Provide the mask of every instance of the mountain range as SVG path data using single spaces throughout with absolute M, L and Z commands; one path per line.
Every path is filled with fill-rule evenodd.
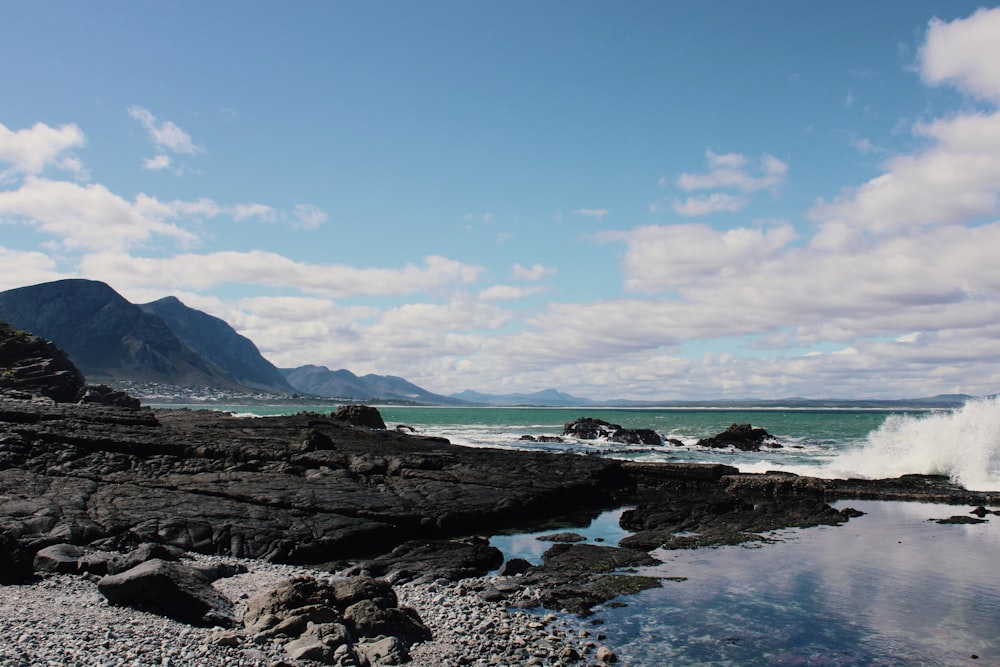
M 67 279 L 0 292 L 0 319 L 13 327 L 46 338 L 60 347 L 91 382 L 120 383 L 146 383 L 251 393 L 260 392 L 285 396 L 299 395 L 355 401 L 388 401 L 435 405 L 476 405 L 562 407 L 641 407 L 645 406 L 758 408 L 763 407 L 831 408 L 842 407 L 956 407 L 970 398 L 964 395 L 947 395 L 916 399 L 885 401 L 787 399 L 703 402 L 677 401 L 642 402 L 625 400 L 595 401 L 550 389 L 534 393 L 486 394 L 469 390 L 450 396 L 436 395 L 400 377 L 368 374 L 360 377 L 346 369 L 332 370 L 324 366 L 310 365 L 281 370 L 261 355 L 256 345 L 221 319 L 189 307 L 172 295 L 146 304 L 132 304 L 105 283 L 82 279 Z

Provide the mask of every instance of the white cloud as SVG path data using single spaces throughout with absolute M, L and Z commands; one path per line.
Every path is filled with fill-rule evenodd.
M 297 204 L 293 210 L 294 215 L 299 225 L 305 229 L 315 229 L 321 226 L 327 219 L 327 214 L 317 206 L 310 204 Z
M 81 249 L 118 250 L 143 243 L 155 236 L 164 236 L 186 245 L 195 243 L 197 239 L 193 234 L 164 220 L 178 215 L 178 210 L 188 205 L 182 202 L 164 203 L 143 195 L 138 196 L 135 202 L 129 202 L 98 184 L 85 186 L 63 181 L 53 181 L 36 177 L 28 177 L 18 190 L 0 192 L 0 217 L 0 222 L 21 222 L 38 227 L 43 231 L 59 238 L 63 247 Z
M 516 280 L 537 281 L 557 273 L 555 267 L 548 267 L 537 263 L 530 267 L 525 267 L 518 263 L 515 263 L 512 271 L 512 277 Z
M 170 121 L 158 122 L 156 118 L 149 110 L 139 106 L 130 106 L 127 110 L 130 117 L 139 121 L 156 147 L 180 154 L 193 154 L 203 152 L 203 148 L 194 144 L 189 134 Z
M 143 169 L 153 171 L 157 171 L 169 168 L 172 162 L 171 158 L 165 154 L 159 154 L 154 157 L 143 160 Z
M 760 158 L 759 176 L 752 175 L 746 168 L 748 160 L 745 156 L 737 153 L 717 154 L 709 150 L 705 153 L 710 172 L 704 174 L 683 173 L 677 180 L 677 186 L 686 191 L 710 189 L 734 189 L 746 192 L 753 192 L 777 187 L 784 182 L 788 167 L 786 163 L 773 156 L 765 154 Z
M 0 161 L 12 164 L 12 168 L 0 172 L 0 182 L 16 174 L 40 175 L 45 168 L 50 166 L 69 171 L 77 178 L 83 180 L 87 178 L 86 170 L 80 160 L 66 151 L 85 146 L 85 136 L 76 124 L 65 124 L 55 128 L 39 122 L 28 129 L 12 131 L 0 122 Z
M 725 193 L 713 193 L 704 197 L 690 197 L 683 201 L 674 200 L 673 207 L 674 211 L 680 215 L 690 217 L 703 216 L 718 212 L 736 212 L 743 209 L 748 203 L 747 199 L 730 195 Z
M 739 228 L 722 232 L 700 225 L 645 226 L 626 232 L 615 232 L 604 235 L 604 240 L 625 242 L 627 247 L 622 262 L 626 288 L 630 290 L 649 293 L 672 292 L 686 284 L 704 280 L 711 276 L 724 273 L 739 278 L 745 273 L 756 270 L 763 260 L 783 249 L 797 237 L 794 229 L 786 223 L 781 223 L 762 229 Z
M 885 172 L 857 188 L 848 191 L 834 202 L 819 202 L 809 214 L 812 219 L 825 223 L 837 223 L 877 233 L 888 233 L 915 226 L 962 222 L 993 214 L 997 209 L 997 196 L 1000 191 L 1000 113 L 988 114 L 971 114 L 919 125 L 914 128 L 914 135 L 931 140 L 930 146 L 920 153 L 896 156 L 884 164 Z
M 0 246 L 0 266 L 4 267 L 0 274 L 0 291 L 46 282 L 57 280 L 67 277 L 56 270 L 56 262 L 49 256 L 40 252 L 14 250 Z
M 970 17 L 946 23 L 936 18 L 930 22 L 926 40 L 920 52 L 921 73 L 924 81 L 931 85 L 952 84 L 962 91 L 975 97 L 1000 103 L 1000 8 L 989 9 L 981 8 Z
M 607 215 L 609 211 L 605 209 L 580 208 L 573 211 L 571 215 L 577 216 L 594 218 L 598 220 L 602 220 Z
M 255 203 L 247 203 L 245 204 L 238 204 L 229 208 L 230 213 L 235 221 L 240 221 L 250 218 L 257 218 L 265 222 L 274 222 L 277 218 L 275 210 L 271 207 L 263 204 Z
M 477 214 L 465 214 L 465 220 L 468 221 L 477 222 L 481 222 L 485 224 L 492 224 L 495 219 L 494 215 L 488 212 L 487 213 Z
M 494 285 L 479 292 L 479 297 L 484 300 L 490 301 L 507 300 L 516 300 L 524 298 L 540 292 L 542 288 L 538 287 L 531 287 L 500 285 Z
M 275 253 L 260 251 L 239 252 L 229 251 L 205 254 L 181 254 L 166 258 L 146 258 L 129 256 L 123 253 L 105 253 L 89 255 L 81 260 L 81 269 L 89 276 L 114 284 L 129 284 L 201 290 L 228 283 L 296 289 L 304 293 L 332 297 L 403 295 L 474 283 L 482 272 L 481 268 L 438 256 L 425 257 L 423 266 L 407 265 L 400 269 L 358 268 L 341 264 L 313 264 L 297 262 Z

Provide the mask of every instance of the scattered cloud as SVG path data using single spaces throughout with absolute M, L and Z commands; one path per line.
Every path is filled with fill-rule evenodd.
M 686 191 L 710 189 L 739 190 L 747 193 L 777 187 L 784 182 L 788 167 L 786 163 L 773 156 L 765 154 L 759 159 L 759 175 L 752 175 L 747 169 L 748 160 L 744 155 L 736 153 L 717 154 L 709 150 L 705 153 L 709 168 L 708 173 L 702 174 L 683 173 L 677 180 L 677 186 Z
M 148 258 L 131 256 L 124 253 L 98 253 L 85 256 L 81 261 L 81 268 L 86 275 L 114 284 L 129 283 L 137 287 L 158 285 L 165 288 L 203 290 L 220 285 L 232 283 L 294 289 L 304 293 L 332 298 L 404 295 L 472 284 L 478 280 L 484 269 L 438 256 L 426 257 L 422 266 L 407 265 L 399 269 L 359 268 L 342 264 L 313 264 L 294 261 L 276 253 L 256 250 L 247 252 L 228 251 L 202 254 L 180 254 L 165 258 Z
M 127 110 L 130 117 L 138 121 L 146 131 L 149 138 L 158 149 L 164 149 L 176 153 L 189 155 L 204 152 L 203 148 L 195 144 L 189 134 L 170 121 L 159 121 L 149 110 L 139 106 L 130 106 Z
M 231 216 L 237 221 L 241 221 L 251 218 L 257 218 L 264 222 L 274 222 L 277 218 L 276 211 L 271 207 L 267 205 L 256 203 L 248 203 L 246 204 L 238 204 L 230 208 Z
M 479 292 L 479 298 L 487 301 L 506 300 L 518 300 L 539 293 L 543 289 L 536 286 L 531 287 L 500 285 L 494 285 Z
M 0 191 L 0 222 L 12 222 L 30 225 L 57 238 L 65 249 L 118 250 L 144 243 L 155 236 L 167 237 L 182 245 L 190 245 L 197 242 L 197 236 L 166 220 L 176 217 L 185 204 L 180 202 L 164 203 L 141 194 L 131 202 L 111 192 L 104 186 L 97 184 L 85 186 L 65 181 L 54 181 L 31 176 L 16 190 Z M 200 206 L 196 203 L 189 205 L 196 210 Z
M 556 267 L 548 267 L 537 263 L 530 267 L 525 267 L 518 263 L 515 263 L 512 270 L 512 277 L 516 280 L 533 281 L 537 281 L 552 275 L 556 273 Z
M 600 221 L 610 212 L 606 209 L 601 209 L 581 208 L 573 211 L 571 215 L 577 216 L 594 218 Z
M 476 222 L 480 222 L 486 224 L 491 224 L 495 221 L 495 217 L 492 213 L 486 212 L 488 213 L 476 214 L 465 214 L 465 221 Z
M 974 97 L 1000 104 L 1000 38 L 1000 8 L 981 8 L 968 18 L 955 20 L 947 23 L 935 18 L 930 21 L 926 39 L 919 53 L 920 69 L 924 81 L 930 85 L 940 85 L 950 83 L 963 92 Z
M 39 175 L 48 167 L 69 171 L 79 180 L 86 180 L 88 176 L 83 164 L 79 159 L 68 152 L 70 149 L 83 147 L 86 142 L 84 134 L 76 124 L 65 124 L 55 128 L 39 122 L 30 128 L 12 131 L 0 122 L 0 162 L 6 162 L 12 165 L 9 169 L 0 171 L 0 183 L 9 180 L 16 175 Z
M 741 210 L 749 203 L 746 198 L 732 196 L 726 193 L 713 193 L 704 197 L 690 197 L 682 201 L 674 199 L 673 210 L 680 215 L 687 217 L 703 216 L 718 212 L 736 212 Z
M 317 206 L 312 204 L 297 204 L 292 211 L 299 226 L 305 229 L 310 230 L 318 228 L 328 219 L 326 213 Z
M 171 158 L 165 154 L 159 154 L 154 157 L 143 160 L 143 170 L 158 171 L 169 168 L 171 166 L 172 162 Z

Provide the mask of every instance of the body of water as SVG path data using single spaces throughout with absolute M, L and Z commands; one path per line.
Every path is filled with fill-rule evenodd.
M 842 526 L 784 530 L 771 535 L 775 543 L 652 553 L 664 562 L 639 572 L 663 578 L 663 586 L 621 599 L 627 606 L 598 606 L 594 619 L 579 619 L 580 627 L 604 634 L 624 665 L 829 665 L 1000 665 L 1000 584 L 996 574 L 1000 545 L 1000 516 L 977 525 L 939 525 L 934 520 L 968 512 L 973 508 L 920 503 L 853 501 L 836 503 L 866 512 Z M 892 477 L 910 473 L 943 474 L 972 490 L 1000 490 L 1000 398 L 973 400 L 960 409 L 933 411 L 820 410 L 444 408 L 380 406 L 387 426 L 406 425 L 425 435 L 442 436 L 459 445 L 551 450 L 635 460 L 721 462 L 749 471 L 781 470 L 826 477 Z M 567 438 L 559 444 L 522 441 L 520 436 L 560 436 L 565 423 L 586 415 L 627 427 L 655 429 L 665 441 L 659 446 L 632 446 Z M 696 440 L 717 434 L 735 422 L 766 428 L 784 447 L 752 453 L 697 447 Z M 493 536 L 492 541 L 509 557 L 520 556 L 537 563 L 550 544 L 531 534 Z M 625 534 L 617 524 L 621 508 L 574 528 L 592 542 L 613 545 Z M 329 407 L 228 407 L 231 412 L 256 415 L 336 409 Z
M 751 410 L 672 408 L 613 409 L 593 408 L 471 408 L 379 406 L 379 410 L 389 428 L 404 424 L 422 434 L 444 437 L 458 445 L 571 452 L 633 460 L 658 461 L 721 462 L 748 472 L 779 470 L 831 478 L 866 478 L 893 477 L 908 473 L 944 474 L 971 490 L 1000 490 L 1000 398 L 975 399 L 955 410 L 903 411 L 860 409 L 767 409 Z M 593 417 L 629 428 L 654 429 L 663 439 L 661 446 L 632 446 L 598 440 L 579 440 L 565 436 L 562 442 L 530 442 L 520 436 L 561 436 L 564 424 L 580 417 Z M 753 452 L 696 447 L 697 440 L 718 434 L 733 423 L 749 423 L 767 430 L 783 447 Z M 217 406 L 233 413 L 251 415 L 286 414 L 305 410 L 330 412 L 338 406 Z

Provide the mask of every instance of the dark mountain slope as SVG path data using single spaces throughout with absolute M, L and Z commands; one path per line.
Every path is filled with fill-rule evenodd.
M 80 279 L 68 279 L 0 292 L 0 318 L 15 327 L 50 340 L 60 347 L 86 376 L 184 385 L 238 388 L 238 384 L 180 340 L 162 318 L 130 303 L 105 283 Z
M 242 385 L 253 388 L 291 393 L 293 389 L 278 369 L 263 357 L 254 343 L 238 333 L 224 320 L 187 306 L 175 297 L 171 296 L 139 306 L 143 311 L 159 316 L 181 341 Z

